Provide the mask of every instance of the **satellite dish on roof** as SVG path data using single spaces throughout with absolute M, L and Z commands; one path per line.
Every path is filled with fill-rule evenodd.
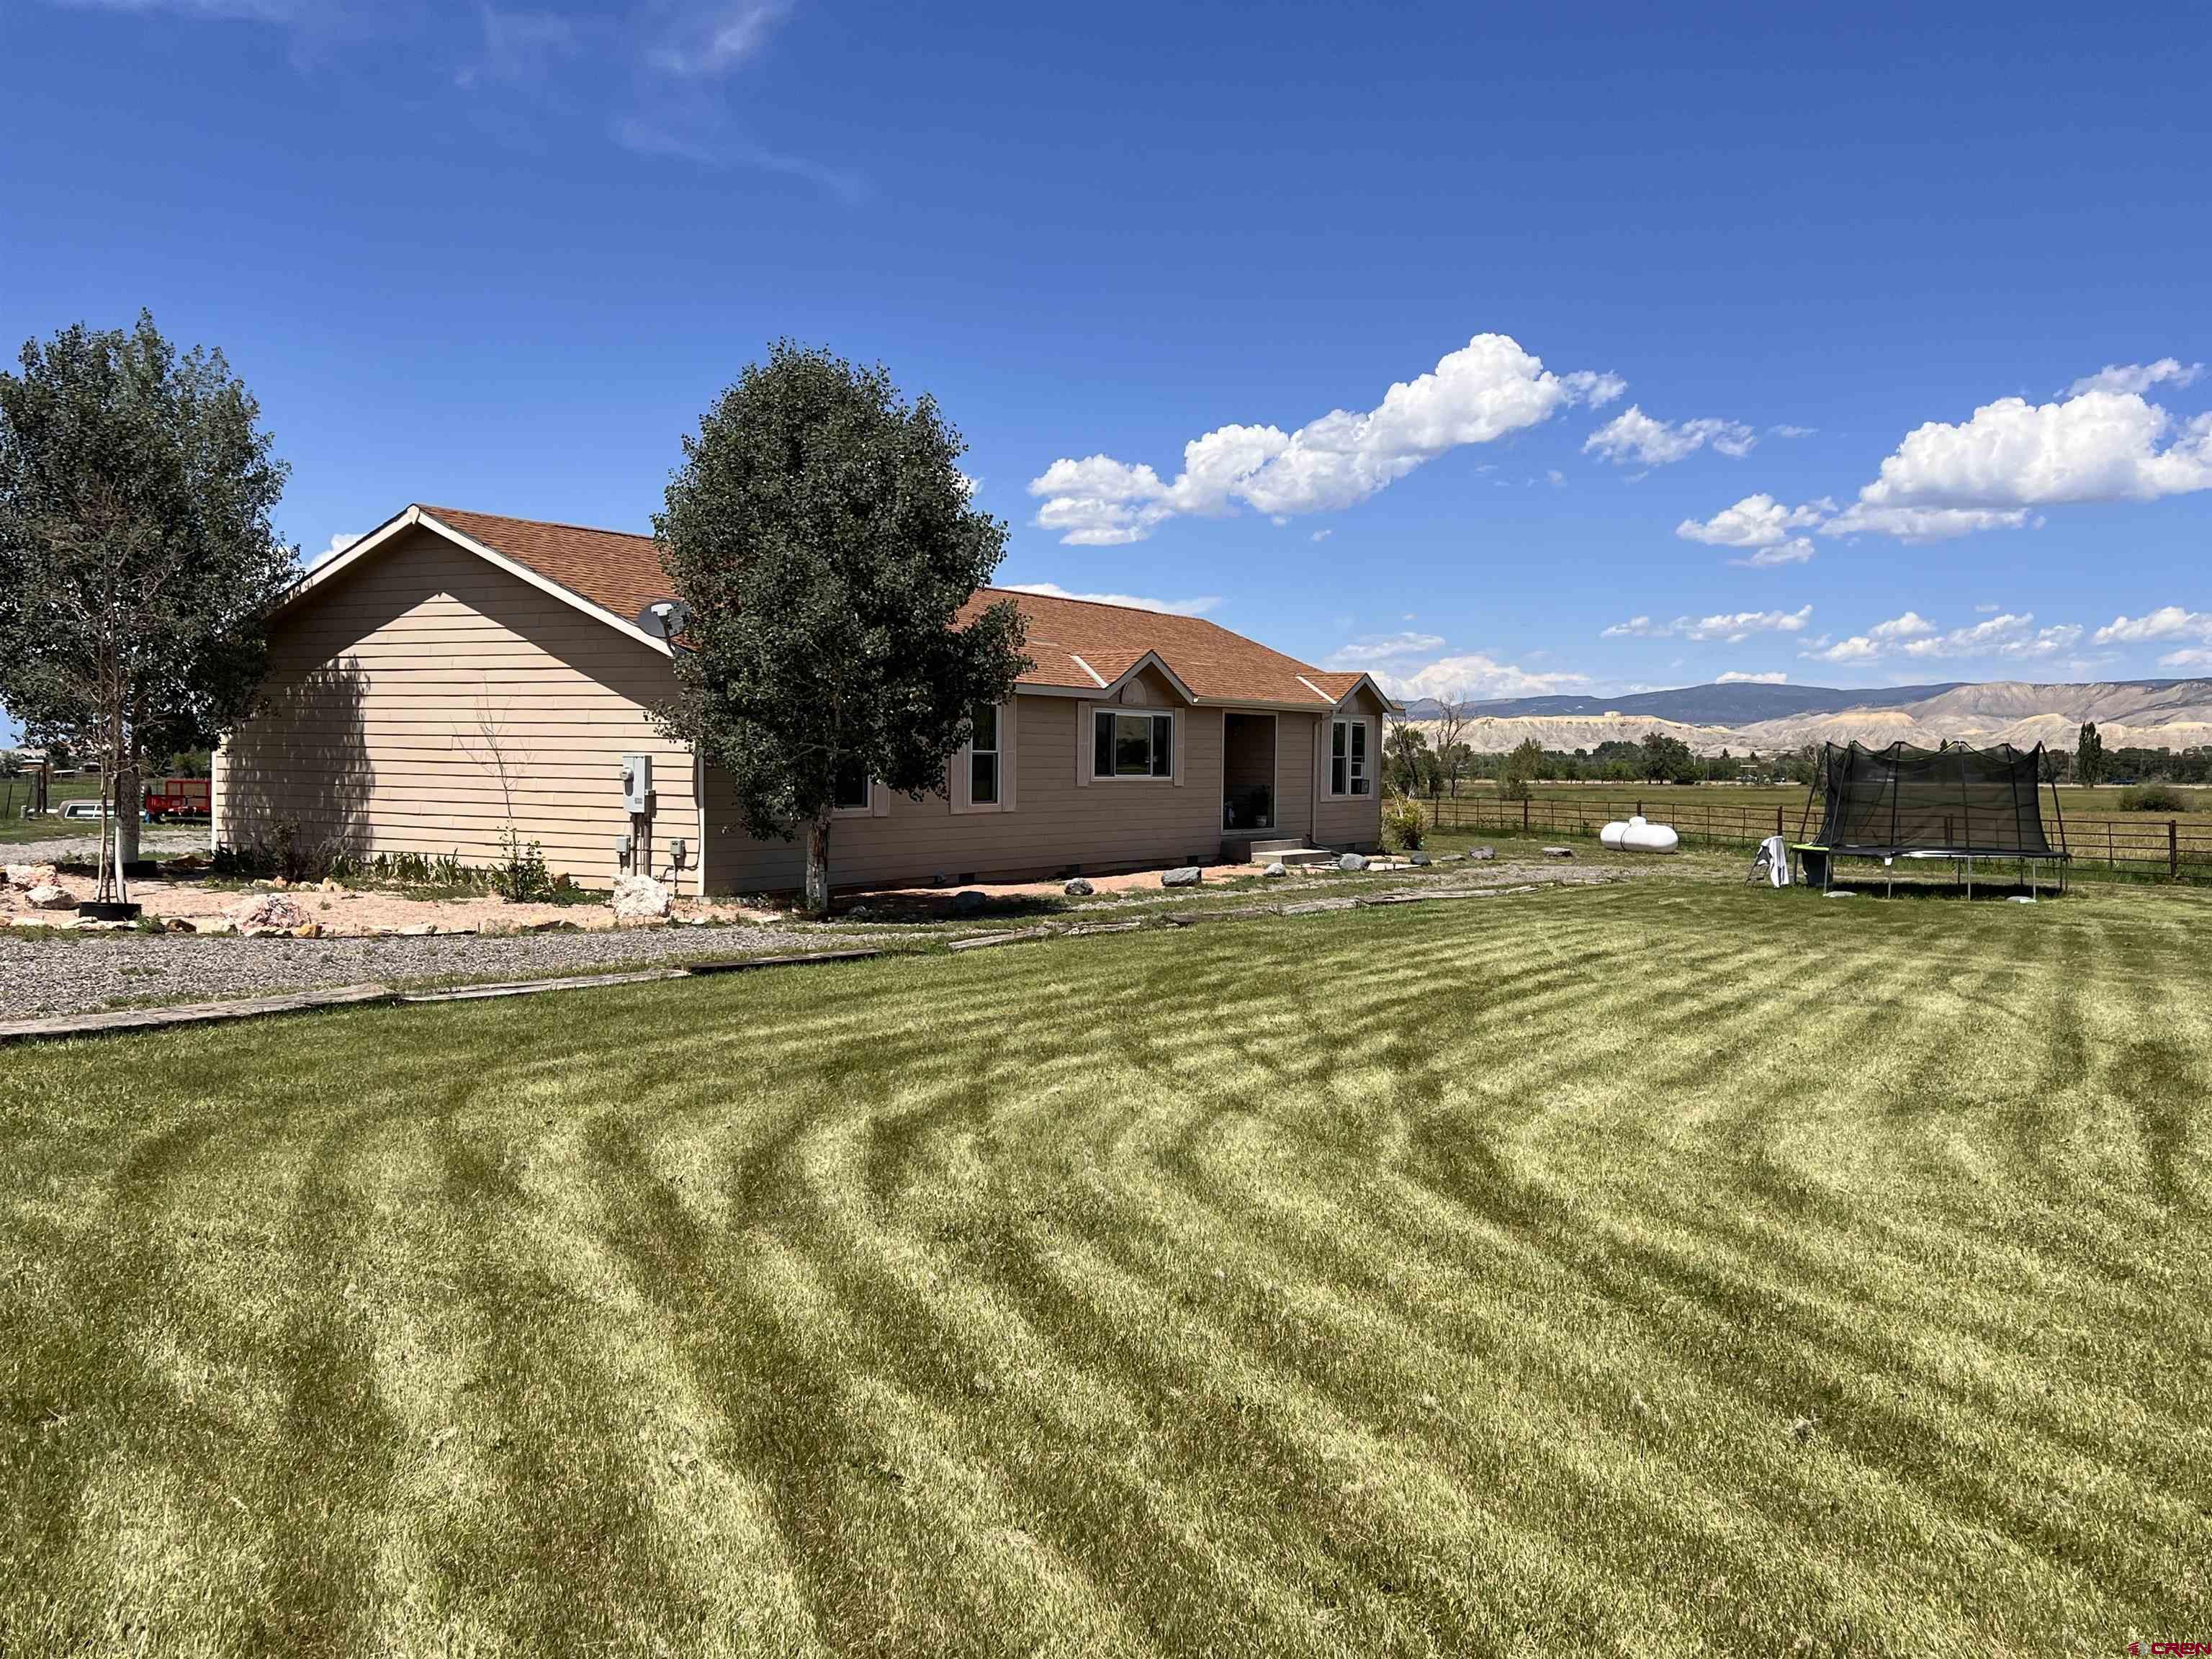
M 664 599 L 650 602 L 641 609 L 635 620 L 637 628 L 653 636 L 668 641 L 681 635 L 690 624 L 690 611 L 680 599 Z

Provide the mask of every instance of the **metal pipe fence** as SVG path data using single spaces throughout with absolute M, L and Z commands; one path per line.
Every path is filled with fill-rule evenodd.
M 1748 806 L 1729 803 L 1648 801 L 1631 797 L 1536 797 L 1517 802 L 1484 795 L 1422 799 L 1436 827 L 1594 838 L 1603 823 L 1638 815 L 1674 828 L 1685 846 L 1751 848 L 1772 834 L 1796 841 L 1803 808 Z M 2063 838 L 2076 875 L 2102 872 L 2212 882 L 2212 820 L 2101 816 L 2084 817 L 2068 815 Z M 1802 838 L 1819 842 L 1821 824 L 1816 806 Z

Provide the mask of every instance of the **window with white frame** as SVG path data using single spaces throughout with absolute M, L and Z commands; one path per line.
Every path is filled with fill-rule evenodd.
M 865 765 L 855 760 L 840 763 L 834 778 L 832 806 L 835 811 L 865 813 L 870 811 L 872 804 L 872 781 Z
M 1338 719 L 1332 723 L 1330 794 L 1337 796 L 1365 796 L 1371 793 L 1368 745 L 1368 721 L 1358 719 Z
M 972 806 L 996 805 L 1001 802 L 1001 766 L 1000 710 L 995 704 L 978 704 L 973 713 L 969 766 L 969 799 Z
M 1165 781 L 1173 777 L 1174 718 L 1172 714 L 1103 709 L 1094 710 L 1093 778 L 1100 780 L 1152 779 Z

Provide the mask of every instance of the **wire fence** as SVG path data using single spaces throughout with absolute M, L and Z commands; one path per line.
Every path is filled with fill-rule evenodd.
M 1472 796 L 1423 800 L 1437 827 L 1594 838 L 1603 824 L 1637 815 L 1674 828 L 1686 846 L 1750 848 L 1778 833 L 1797 841 L 1802 822 L 1805 838 L 1818 842 L 1822 825 L 1817 807 L 1808 820 L 1800 808 L 1750 806 L 1729 803 L 1649 801 L 1627 797 L 1565 799 L 1547 797 L 1514 801 L 1493 797 Z M 2100 816 L 2066 817 L 2063 842 L 2076 873 L 2106 872 L 2212 882 L 2212 820 Z M 2057 841 L 2060 826 L 2053 820 L 2047 825 Z

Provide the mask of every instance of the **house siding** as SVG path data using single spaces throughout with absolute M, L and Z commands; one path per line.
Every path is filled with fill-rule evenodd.
M 1315 722 L 1315 775 L 1318 789 L 1314 838 L 1321 846 L 1369 851 L 1380 844 L 1382 744 L 1385 726 L 1385 707 L 1365 686 L 1361 686 L 1348 709 Z M 1350 716 L 1368 721 L 1368 752 L 1372 787 L 1366 796 L 1333 797 L 1328 793 L 1329 725 L 1334 720 Z
M 981 878 L 1049 875 L 1074 866 L 1092 872 L 1197 860 L 1218 863 L 1222 843 L 1222 719 L 1219 708 L 1174 708 L 1178 720 L 1179 781 L 1078 781 L 1090 763 L 1088 710 L 1107 705 L 1060 696 L 1022 696 L 1014 700 L 1013 810 L 956 813 L 945 796 L 914 799 L 878 793 L 878 815 L 836 818 L 830 835 L 832 882 L 841 887 L 927 880 L 934 875 Z M 736 825 L 726 779 L 709 768 L 709 889 L 723 892 L 777 891 L 798 887 L 804 875 L 804 843 L 754 841 Z M 1170 707 L 1164 684 L 1128 697 L 1127 705 Z
M 1279 803 L 1275 838 L 1312 838 L 1315 834 L 1315 811 L 1317 782 L 1315 773 L 1315 741 L 1320 722 L 1317 715 L 1285 712 L 1279 720 L 1277 767 Z
M 617 873 L 615 840 L 632 829 L 619 789 L 621 757 L 639 751 L 653 757 L 656 811 L 651 824 L 655 873 L 665 873 L 672 841 L 700 842 L 692 756 L 654 730 L 645 708 L 673 690 L 665 657 L 486 561 L 460 556 L 432 532 L 414 531 L 303 599 L 275 629 L 264 708 L 216 751 L 216 840 L 234 845 L 272 838 L 287 823 L 304 840 L 336 839 L 355 853 L 454 853 L 470 865 L 492 862 L 510 821 L 524 839 L 540 842 L 549 867 L 592 886 L 610 886 Z M 696 891 L 696 854 L 673 879 L 680 892 Z M 506 788 L 495 756 L 506 757 Z

